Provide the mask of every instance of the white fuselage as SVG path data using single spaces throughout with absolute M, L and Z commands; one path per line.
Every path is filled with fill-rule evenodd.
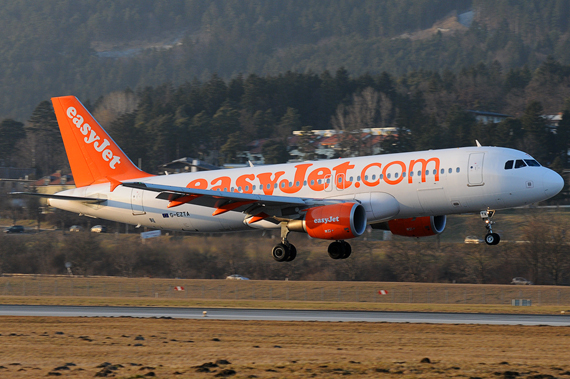
M 506 170 L 505 163 L 510 160 L 533 160 L 527 153 L 511 149 L 492 147 L 468 147 L 330 160 L 158 176 L 131 180 L 146 183 L 224 191 L 306 198 L 355 200 L 361 202 L 367 211 L 368 223 L 400 218 L 454 214 L 491 209 L 502 209 L 530 204 L 552 197 L 562 189 L 563 181 L 559 175 L 545 167 L 525 166 Z M 63 195 L 108 199 L 100 204 L 89 204 L 50 198 L 50 205 L 66 210 L 104 219 L 162 229 L 201 232 L 218 232 L 279 227 L 273 223 L 266 221 L 248 224 L 243 213 L 230 211 L 216 216 L 211 215 L 214 209 L 189 203 L 167 209 L 168 201 L 156 198 L 158 193 L 119 186 L 111 192 L 109 182 L 69 190 L 59 193 Z

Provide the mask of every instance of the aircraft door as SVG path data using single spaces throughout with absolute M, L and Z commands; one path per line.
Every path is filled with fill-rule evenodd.
M 483 176 L 483 169 L 484 153 L 473 153 L 469 155 L 468 176 L 468 186 L 477 186 L 484 185 Z
M 134 189 L 134 187 L 131 191 L 131 202 L 132 214 L 135 215 L 142 215 L 146 213 L 144 209 L 143 202 L 143 197 L 144 191 L 139 189 Z

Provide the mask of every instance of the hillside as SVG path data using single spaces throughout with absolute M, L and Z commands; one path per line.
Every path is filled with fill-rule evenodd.
M 291 70 L 302 73 L 332 71 L 344 66 L 352 75 L 387 72 L 393 75 L 401 75 L 416 70 L 456 71 L 479 62 L 489 64 L 496 60 L 506 69 L 527 66 L 534 70 L 549 54 L 564 65 L 570 63 L 569 4 L 563 0 L 523 0 L 519 1 L 461 0 L 340 1 L 325 4 L 315 0 L 286 0 L 278 2 L 255 0 L 202 1 L 196 0 L 153 1 L 149 0 L 89 0 L 78 2 L 67 0 L 19 0 L 0 3 L 0 52 L 2 56 L 0 63 L 0 118 L 12 117 L 24 121 L 39 102 L 58 95 L 71 94 L 93 101 L 109 92 L 170 82 L 176 85 L 195 79 L 208 80 L 214 72 L 226 80 L 240 74 L 273 75 Z M 471 12 L 473 20 L 459 24 L 456 16 Z

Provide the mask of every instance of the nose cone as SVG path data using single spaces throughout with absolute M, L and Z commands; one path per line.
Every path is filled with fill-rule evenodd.
M 549 198 L 554 196 L 560 192 L 564 186 L 564 180 L 559 174 L 552 170 L 547 169 L 543 176 L 542 181 L 544 187 L 545 193 Z

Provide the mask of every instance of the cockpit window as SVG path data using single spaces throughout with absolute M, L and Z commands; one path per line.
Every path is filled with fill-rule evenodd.
M 526 164 L 531 167 L 540 167 L 540 165 L 536 160 L 532 159 L 525 159 Z
M 505 170 L 512 169 L 513 167 L 514 160 L 510 160 L 505 163 Z
M 517 161 L 516 159 L 515 165 L 515 169 L 516 169 L 527 166 L 525 162 L 523 160 L 519 159 Z

